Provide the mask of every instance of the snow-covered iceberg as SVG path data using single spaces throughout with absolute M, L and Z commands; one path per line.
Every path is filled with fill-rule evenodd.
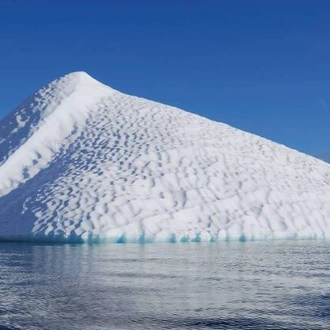
M 81 241 L 138 242 L 164 242 L 293 238 L 330 238 L 330 165 L 314 158 L 265 139 L 175 108 L 140 98 L 124 94 L 104 85 L 82 72 L 76 72 L 62 77 L 41 89 L 0 122 L 0 239 L 11 240 Z

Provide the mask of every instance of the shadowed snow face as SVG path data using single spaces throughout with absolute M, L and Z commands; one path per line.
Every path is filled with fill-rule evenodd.
M 329 237 L 330 194 L 329 190 L 330 167 L 321 161 L 259 137 L 178 109 L 143 99 L 123 94 L 103 85 L 82 72 L 71 74 L 57 80 L 40 90 L 0 123 L 0 238 L 5 239 L 38 239 L 47 240 L 135 242 L 164 241 L 197 241 L 227 239 L 302 238 L 320 238 Z

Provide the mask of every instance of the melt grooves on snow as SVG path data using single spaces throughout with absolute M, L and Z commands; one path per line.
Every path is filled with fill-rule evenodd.
M 87 242 L 171 242 L 268 239 L 309 239 L 330 237 L 330 166 L 321 161 L 265 139 L 172 107 L 121 93 L 100 83 L 83 72 L 75 72 L 58 79 L 38 91 L 0 122 L 0 240 L 29 240 Z

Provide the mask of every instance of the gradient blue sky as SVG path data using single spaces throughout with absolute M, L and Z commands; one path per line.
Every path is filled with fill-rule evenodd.
M 86 71 L 95 78 L 121 91 L 177 106 L 210 118 L 271 139 L 307 153 L 319 154 L 330 150 L 330 1 L 239 0 L 161 0 L 73 1 L 0 0 L 0 118 L 2 118 L 27 96 L 53 79 L 70 72 L 80 70 Z

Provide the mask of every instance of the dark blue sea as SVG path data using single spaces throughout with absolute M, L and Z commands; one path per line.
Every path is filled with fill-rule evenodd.
M 42 245 L 19 243 L 0 243 L 0 329 L 44 329 L 48 330 L 101 329 L 293 329 L 330 329 L 330 241 L 276 241 L 272 242 L 245 242 L 158 244 L 60 245 Z

